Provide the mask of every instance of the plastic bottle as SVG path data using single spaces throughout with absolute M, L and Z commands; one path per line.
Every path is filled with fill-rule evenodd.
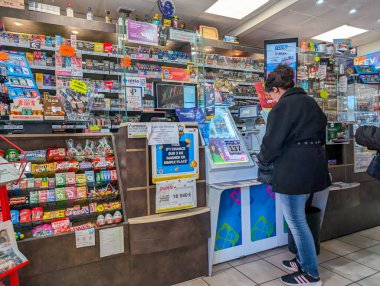
M 91 7 L 88 7 L 88 11 L 86 15 L 87 20 L 93 20 L 93 16 L 92 9 Z
M 74 11 L 72 7 L 72 3 L 70 2 L 68 2 L 67 5 L 66 11 L 67 17 L 74 17 Z
M 158 13 L 155 13 L 153 18 L 153 22 L 152 20 L 153 24 L 155 24 L 156 26 L 160 26 L 161 22 L 161 20 Z
M 106 11 L 106 15 L 105 19 L 106 23 L 112 23 L 112 19 L 111 16 L 110 11 Z

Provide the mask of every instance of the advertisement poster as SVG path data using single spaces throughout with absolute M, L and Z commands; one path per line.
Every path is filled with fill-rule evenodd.
M 83 77 L 82 60 L 82 55 L 78 52 L 72 56 L 67 56 L 63 54 L 62 54 L 58 51 L 56 51 L 55 58 L 56 76 L 73 77 Z
M 135 77 L 127 76 L 123 76 L 122 79 L 122 81 L 125 86 L 132 87 L 138 87 L 145 88 L 147 85 L 146 78 L 142 77 Z
M 205 84 L 201 86 L 202 91 L 200 91 L 204 94 L 205 102 L 205 115 L 207 120 L 214 118 L 215 114 L 215 90 L 213 86 L 209 84 Z
M 153 122 L 148 125 L 147 131 L 148 145 L 152 145 L 175 144 L 179 144 L 179 137 L 180 132 L 183 133 L 184 126 L 183 128 L 183 126 L 176 123 L 170 122 Z
M 349 144 L 349 128 L 347 124 L 345 123 L 329 123 L 327 127 L 327 144 Z
M 259 98 L 260 106 L 263 108 L 272 108 L 274 107 L 276 103 L 269 94 L 269 93 L 266 92 L 264 88 L 264 83 L 262 82 L 255 82 L 254 85 L 255 88 Z
M 168 181 L 158 182 L 156 188 L 156 213 L 168 212 L 192 208 L 197 206 L 196 180 L 197 179 L 180 179 L 178 180 L 172 180 Z
M 189 82 L 190 80 L 190 71 L 187 69 L 173 67 L 169 67 L 163 66 L 162 69 L 162 80 L 165 81 L 185 82 Z
M 298 38 L 293 38 L 289 39 L 269 40 L 264 41 L 265 51 L 265 64 L 266 76 L 276 68 L 280 64 L 286 64 L 292 68 L 295 74 L 294 80 L 296 80 L 297 64 L 297 56 Z
M 199 178 L 199 172 L 198 132 L 198 128 L 185 128 L 180 134 L 179 144 L 170 144 L 156 145 L 152 146 L 152 154 L 153 160 L 152 173 L 153 183 L 174 179 L 193 178 Z
M 225 164 L 240 163 L 244 163 L 249 162 L 248 156 L 246 154 L 240 141 L 241 140 L 233 140 L 217 138 L 209 138 L 209 148 L 212 159 L 215 164 Z
M 126 91 L 127 110 L 130 111 L 138 111 L 143 109 L 142 99 L 143 93 L 143 88 L 135 87 L 126 87 L 125 91 Z
M 354 59 L 354 65 L 373 65 L 378 71 L 380 68 L 380 51 L 376 51 L 378 52 L 371 53 L 364 55 L 358 57 Z
M 127 30 L 128 42 L 133 43 L 135 43 L 147 45 L 152 45 L 157 46 L 158 44 L 158 27 L 154 24 L 128 19 L 126 29 L 127 27 Z

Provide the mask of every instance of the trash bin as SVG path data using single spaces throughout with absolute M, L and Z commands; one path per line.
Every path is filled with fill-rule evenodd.
M 321 217 L 321 210 L 318 208 L 311 206 L 307 206 L 305 210 L 306 212 L 306 219 L 314 239 L 315 246 L 317 255 L 319 255 L 320 251 L 320 239 Z M 294 238 L 289 228 L 288 237 L 288 250 L 294 254 L 296 254 L 296 248 Z

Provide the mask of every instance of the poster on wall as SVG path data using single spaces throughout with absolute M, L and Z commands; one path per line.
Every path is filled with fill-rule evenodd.
M 249 158 L 245 152 L 240 140 L 227 139 L 217 138 L 209 138 L 209 148 L 212 159 L 215 164 L 223 164 L 244 163 L 249 162 Z
M 349 134 L 349 126 L 345 123 L 329 123 L 327 127 L 326 145 L 327 144 L 348 144 L 350 143 Z
M 215 114 L 215 90 L 212 84 L 203 84 L 201 88 L 201 92 L 204 96 L 205 102 L 205 115 L 207 120 L 214 118 Z
M 169 81 L 180 82 L 189 82 L 190 80 L 190 71 L 187 69 L 173 67 L 169 67 L 163 66 L 162 69 L 162 80 L 164 81 L 171 82 Z
M 183 128 L 180 132 L 179 144 L 168 144 L 152 145 L 152 181 L 155 183 L 162 181 L 187 178 L 193 178 L 197 179 L 199 176 L 199 166 L 198 133 L 198 128 Z
M 155 24 L 128 19 L 126 27 L 127 31 L 126 33 L 128 42 L 132 43 L 136 43 L 140 44 L 157 46 L 158 44 L 158 28 Z
M 380 70 L 380 51 L 376 51 L 378 52 L 375 52 L 360 56 L 355 58 L 354 60 L 354 64 L 355 66 L 364 65 L 373 65 L 378 70 Z
M 264 41 L 265 51 L 265 77 L 267 77 L 269 73 L 273 71 L 279 64 L 286 64 L 290 66 L 293 70 L 295 74 L 294 80 L 296 83 L 297 61 L 297 56 L 298 38 L 290 38 L 286 39 L 268 40 Z
M 142 99 L 143 95 L 143 88 L 139 87 L 126 87 L 125 90 L 126 94 L 127 110 L 130 111 L 139 111 L 143 109 Z
M 177 180 L 174 180 L 158 182 L 156 188 L 156 213 L 168 212 L 192 208 L 197 206 L 196 181 L 196 179 L 181 179 Z

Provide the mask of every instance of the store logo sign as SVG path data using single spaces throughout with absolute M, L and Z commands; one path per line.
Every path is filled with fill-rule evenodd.
M 123 79 L 124 85 L 124 86 L 133 87 L 146 87 L 146 78 L 138 77 L 126 77 Z

